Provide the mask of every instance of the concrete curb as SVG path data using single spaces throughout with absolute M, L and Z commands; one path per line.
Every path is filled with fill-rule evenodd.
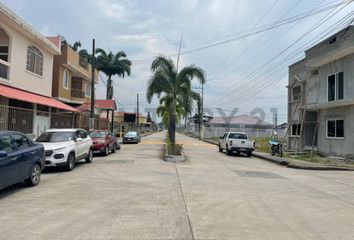
M 353 168 L 349 167 L 347 167 L 324 165 L 316 163 L 311 163 L 305 162 L 298 160 L 294 160 L 286 158 L 283 158 L 271 156 L 265 153 L 263 153 L 253 152 L 252 155 L 257 158 L 269 161 L 276 164 L 290 168 L 296 169 L 309 170 L 313 170 L 334 171 L 354 171 L 354 166 Z M 202 141 L 218 146 L 218 145 L 219 144 L 214 141 L 208 140 L 202 140 Z

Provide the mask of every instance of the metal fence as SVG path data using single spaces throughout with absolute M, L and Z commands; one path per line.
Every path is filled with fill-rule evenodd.
M 7 130 L 18 131 L 29 134 L 33 132 L 33 126 L 34 112 L 33 110 L 13 107 L 5 106 L 0 105 L 0 130 Z
M 74 127 L 73 124 L 74 124 L 73 120 L 73 116 L 72 114 L 68 114 L 52 113 L 51 116 L 51 122 L 50 127 L 53 128 L 70 128 Z

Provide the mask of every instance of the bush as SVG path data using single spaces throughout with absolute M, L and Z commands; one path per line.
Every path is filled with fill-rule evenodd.
M 181 156 L 182 154 L 183 149 L 183 145 L 181 144 L 172 144 L 170 141 L 168 136 L 167 135 L 165 142 L 167 151 L 167 155 L 176 155 Z

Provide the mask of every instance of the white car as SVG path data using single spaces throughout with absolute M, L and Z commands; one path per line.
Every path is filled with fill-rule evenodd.
M 44 144 L 46 158 L 45 162 L 45 166 L 58 167 L 64 166 L 68 171 L 73 170 L 76 161 L 85 159 L 87 164 L 93 162 L 92 142 L 91 138 L 85 130 L 81 129 L 50 129 L 40 135 L 35 141 Z
M 238 132 L 226 132 L 223 137 L 220 137 L 219 144 L 219 150 L 221 153 L 224 149 L 226 151 L 227 155 L 231 155 L 232 152 L 242 153 L 246 153 L 247 156 L 250 157 L 255 149 L 255 142 L 250 140 L 249 139 L 247 134 L 246 133 Z

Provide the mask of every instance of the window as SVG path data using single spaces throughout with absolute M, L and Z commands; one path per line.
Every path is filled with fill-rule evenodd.
M 301 95 L 301 86 L 295 86 L 297 87 L 293 87 L 292 90 L 292 101 L 296 101 L 300 99 Z
M 12 141 L 9 135 L 4 135 L 6 136 L 1 136 L 0 139 L 0 151 L 4 151 L 8 153 L 12 153 L 14 151 L 11 141 Z
M 0 46 L 0 59 L 7 62 L 8 60 L 8 46 Z
M 32 144 L 31 142 L 26 136 L 18 134 L 14 134 L 13 133 L 12 138 L 14 142 L 14 144 L 17 149 L 17 150 L 21 150 L 26 149 L 32 146 Z
M 301 128 L 301 124 L 292 124 L 291 127 L 291 136 L 300 136 Z
M 27 50 L 27 70 L 32 72 L 41 76 L 43 75 L 43 55 L 38 48 L 37 48 L 33 46 L 29 46 Z
M 327 123 L 327 137 L 330 138 L 344 138 L 344 120 L 328 120 Z
M 247 139 L 247 135 L 243 134 L 234 133 L 230 133 L 228 137 L 228 138 L 233 139 Z
M 86 83 L 85 91 L 85 95 L 86 97 L 90 97 L 91 95 L 91 84 L 90 83 Z
M 328 76 L 328 101 L 331 101 L 340 100 L 344 98 L 344 74 L 343 72 L 339 72 L 335 74 L 333 74 Z
M 65 69 L 63 73 L 63 87 L 66 89 L 68 89 L 69 81 L 68 71 Z

